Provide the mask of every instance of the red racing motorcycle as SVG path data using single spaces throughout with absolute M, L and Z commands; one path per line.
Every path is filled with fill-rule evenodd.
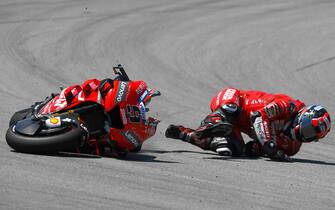
M 155 134 L 159 120 L 147 116 L 148 109 L 147 106 L 153 97 L 160 95 L 160 92 L 149 88 L 144 81 L 131 81 L 122 66 L 118 65 L 112 69 L 116 75 L 115 79 L 105 79 L 100 81 L 94 78 L 86 81 L 81 85 L 73 85 L 64 89 L 58 94 L 52 94 L 43 101 L 36 103 L 29 108 L 16 112 L 10 120 L 9 127 L 6 134 L 6 140 L 9 146 L 19 152 L 32 153 L 50 153 L 62 151 L 66 151 L 96 154 L 99 155 L 103 153 L 105 148 L 109 148 L 114 151 L 123 156 L 129 152 L 136 152 L 140 151 L 143 142 Z

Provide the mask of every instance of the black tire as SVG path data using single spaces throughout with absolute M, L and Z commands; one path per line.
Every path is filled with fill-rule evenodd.
M 20 120 L 24 119 L 32 115 L 33 111 L 33 108 L 26 108 L 28 109 L 24 109 L 14 113 L 14 114 L 11 118 L 9 123 L 9 127 L 10 127 Z
M 13 131 L 13 125 L 7 131 L 6 136 L 6 140 L 8 145 L 15 150 L 20 152 L 29 153 L 41 154 L 52 153 L 60 151 L 69 151 L 74 150 L 78 146 L 83 134 L 79 128 L 73 128 L 67 132 L 55 135 L 49 136 L 27 136 L 19 134 Z

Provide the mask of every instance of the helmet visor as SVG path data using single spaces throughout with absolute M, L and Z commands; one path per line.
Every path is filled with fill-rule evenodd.
M 302 137 L 305 142 L 309 142 L 317 140 L 317 133 L 315 129 L 312 124 L 311 120 L 307 117 L 303 117 L 301 120 L 300 125 L 300 133 Z

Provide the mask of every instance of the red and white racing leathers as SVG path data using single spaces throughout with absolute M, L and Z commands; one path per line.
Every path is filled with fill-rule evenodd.
M 238 133 L 243 132 L 253 139 L 257 139 L 262 146 L 270 142 L 274 142 L 277 150 L 282 150 L 286 155 L 291 156 L 297 153 L 301 146 L 302 142 L 296 139 L 294 133 L 292 133 L 290 128 L 299 110 L 305 106 L 305 104 L 286 95 L 282 94 L 272 94 L 260 91 L 248 90 L 240 90 L 233 88 L 225 88 L 214 96 L 211 102 L 210 107 L 213 112 L 220 109 L 224 104 L 235 104 L 241 110 L 235 122 L 233 122 L 234 126 L 234 138 L 238 141 L 243 141 L 242 136 Z

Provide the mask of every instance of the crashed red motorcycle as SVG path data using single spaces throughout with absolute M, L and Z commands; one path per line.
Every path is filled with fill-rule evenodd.
M 124 155 L 128 152 L 136 152 L 140 151 L 143 142 L 155 134 L 159 120 L 146 116 L 149 110 L 147 107 L 152 98 L 160 95 L 160 92 L 149 88 L 145 81 L 131 81 L 122 66 L 118 65 L 112 69 L 117 76 L 113 79 L 105 79 L 100 81 L 94 78 L 86 81 L 81 85 L 73 85 L 64 89 L 58 94 L 52 94 L 43 101 L 36 103 L 29 108 L 16 112 L 12 117 L 6 134 L 6 138 L 8 145 L 17 151 L 28 153 L 50 153 L 62 151 L 74 151 L 86 153 L 102 154 L 105 148 L 110 148 L 115 151 L 120 155 Z

